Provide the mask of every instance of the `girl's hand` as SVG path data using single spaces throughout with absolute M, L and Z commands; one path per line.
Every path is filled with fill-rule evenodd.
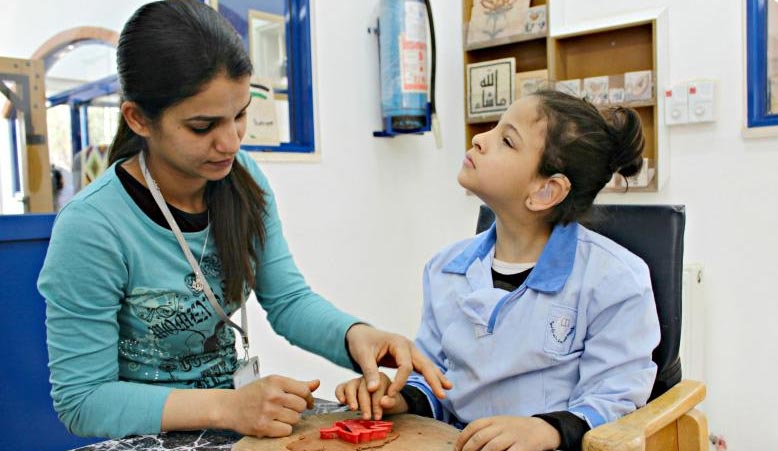
M 233 391 L 228 403 L 224 408 L 225 421 L 224 428 L 233 430 L 244 435 L 259 437 L 283 437 L 292 434 L 292 426 L 300 421 L 300 414 L 307 408 L 313 408 L 313 399 L 312 392 L 316 390 L 320 384 L 319 380 L 305 382 L 278 375 L 272 375 L 260 379 L 239 389 Z
M 364 324 L 355 324 L 348 331 L 346 335 L 349 353 L 361 368 L 367 384 L 367 389 L 371 394 L 378 389 L 380 382 L 378 367 L 380 365 L 398 369 L 395 379 L 386 390 L 387 395 L 391 397 L 396 396 L 404 385 L 413 370 L 422 375 L 433 392 L 440 399 L 446 398 L 444 389 L 450 389 L 453 385 L 442 373 L 439 368 L 420 352 L 411 341 L 400 335 L 379 330 Z
M 387 391 L 392 381 L 383 373 L 379 373 L 379 388 L 372 392 L 368 392 L 366 377 L 360 377 L 338 385 L 335 393 L 338 400 L 341 404 L 348 405 L 352 411 L 357 409 L 361 411 L 363 419 L 369 419 L 380 420 L 384 413 L 388 414 L 405 413 L 408 409 L 407 403 L 399 392 L 392 396 L 388 395 Z
M 555 450 L 560 444 L 561 439 L 556 429 L 540 418 L 529 417 L 495 416 L 477 420 L 469 424 L 460 434 L 455 442 L 454 451 L 476 451 L 480 450 L 499 451 L 509 450 L 516 451 L 536 451 Z

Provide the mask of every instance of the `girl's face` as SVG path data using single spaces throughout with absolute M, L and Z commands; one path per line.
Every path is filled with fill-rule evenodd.
M 165 110 L 158 121 L 150 129 L 147 138 L 148 147 L 157 171 L 163 171 L 186 180 L 201 182 L 220 180 L 228 175 L 246 129 L 246 110 L 250 101 L 249 76 L 231 80 L 225 73 L 220 73 L 203 87 L 200 92 Z
M 472 192 L 492 207 L 503 205 L 523 205 L 529 194 L 538 188 L 542 183 L 537 171 L 544 147 L 547 129 L 547 120 L 539 114 L 539 100 L 532 95 L 515 101 L 503 115 L 496 127 L 489 131 L 473 137 L 472 148 L 468 150 L 458 177 L 459 184 Z

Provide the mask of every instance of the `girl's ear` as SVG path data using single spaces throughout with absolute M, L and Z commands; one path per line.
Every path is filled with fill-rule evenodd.
M 140 108 L 135 102 L 126 101 L 121 104 L 121 113 L 130 129 L 136 134 L 144 138 L 149 138 L 150 134 L 150 122 Z
M 562 202 L 566 198 L 570 191 L 571 185 L 569 179 L 562 174 L 554 174 L 544 182 L 545 183 L 534 191 L 530 193 L 525 202 L 526 207 L 531 211 L 539 212 L 550 209 Z

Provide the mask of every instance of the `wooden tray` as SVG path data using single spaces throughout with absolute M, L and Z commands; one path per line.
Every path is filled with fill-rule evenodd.
M 445 423 L 428 418 L 408 414 L 388 416 L 382 419 L 394 422 L 392 435 L 397 435 L 396 439 L 389 442 L 381 441 L 375 441 L 357 444 L 352 444 L 338 439 L 326 440 L 319 440 L 319 429 L 325 427 L 331 427 L 334 422 L 360 417 L 355 413 L 351 412 L 341 412 L 308 416 L 296 425 L 290 437 L 278 438 L 261 438 L 245 437 L 233 446 L 232 451 L 289 451 L 286 445 L 303 439 L 307 440 L 303 449 L 307 451 L 351 451 L 364 450 L 407 451 L 450 451 L 458 434 L 459 430 Z

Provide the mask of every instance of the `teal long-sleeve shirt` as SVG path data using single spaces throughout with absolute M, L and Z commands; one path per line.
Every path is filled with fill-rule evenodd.
M 154 223 L 125 191 L 112 165 L 103 176 L 89 185 L 57 215 L 48 252 L 37 285 L 46 302 L 47 341 L 54 407 L 69 430 L 77 435 L 111 437 L 159 433 L 165 399 L 174 388 L 229 388 L 237 365 L 234 331 L 220 320 L 204 294 L 193 286 L 194 275 L 171 231 Z M 267 195 L 266 242 L 260 251 L 254 291 L 274 330 L 293 344 L 320 355 L 342 366 L 352 368 L 344 342 L 346 330 L 358 320 L 344 313 L 311 290 L 296 267 L 283 235 L 274 197 L 266 179 L 252 158 L 241 151 L 237 158 Z M 224 303 L 220 264 L 212 235 L 206 243 L 207 230 L 183 234 L 221 305 L 229 315 L 237 309 L 237 303 Z

